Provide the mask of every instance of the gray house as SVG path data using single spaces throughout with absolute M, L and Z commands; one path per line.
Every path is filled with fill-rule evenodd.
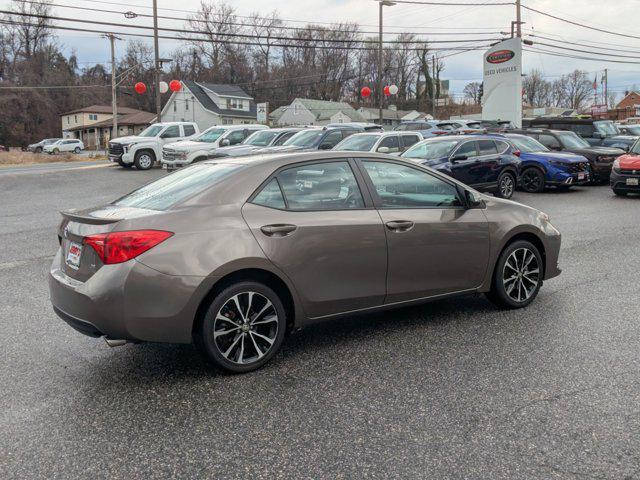
M 182 89 L 177 92 L 173 92 L 169 100 L 162 110 L 162 121 L 193 121 L 197 123 L 201 131 L 213 125 L 246 124 L 257 123 L 256 106 L 253 98 L 249 95 L 239 86 L 223 84 L 212 84 L 189 81 L 182 81 Z
M 297 98 L 289 105 L 276 109 L 270 116 L 271 123 L 275 126 L 300 125 L 326 125 L 332 123 L 363 122 L 365 121 L 364 117 L 350 105 L 345 102 L 338 102 L 319 100 Z

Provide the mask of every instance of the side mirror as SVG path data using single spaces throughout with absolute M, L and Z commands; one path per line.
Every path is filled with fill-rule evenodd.
M 322 143 L 319 147 L 320 150 L 329 150 L 333 148 L 333 145 L 330 143 Z
M 384 147 L 379 147 L 377 151 L 380 153 L 389 153 L 390 150 L 389 147 L 386 147 L 382 146 Z
M 230 144 L 230 140 L 227 138 L 225 138 L 220 141 L 220 145 L 223 147 L 231 145 Z
M 469 190 L 463 189 L 462 187 L 458 187 L 460 192 L 463 196 L 466 208 L 481 208 L 484 206 L 484 202 L 478 195 L 473 192 Z
M 450 158 L 450 161 L 453 163 L 460 161 L 463 161 L 468 159 L 468 156 L 463 154 L 457 154 Z

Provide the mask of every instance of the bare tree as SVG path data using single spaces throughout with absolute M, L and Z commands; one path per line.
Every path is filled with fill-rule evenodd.
M 463 90 L 463 94 L 465 99 L 470 101 L 474 104 L 479 105 L 481 102 L 480 92 L 481 82 L 471 82 L 466 85 Z
M 4 16 L 3 20 L 10 22 L 8 28 L 9 36 L 12 39 L 13 55 L 15 59 L 23 58 L 29 59 L 46 45 L 51 36 L 51 21 L 46 17 L 50 15 L 52 8 L 46 0 L 40 3 L 23 2 L 12 0 L 10 8 L 11 13 Z

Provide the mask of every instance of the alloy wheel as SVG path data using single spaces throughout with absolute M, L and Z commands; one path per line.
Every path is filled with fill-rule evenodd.
M 251 291 L 236 294 L 229 298 L 222 306 L 217 313 L 213 325 L 213 337 L 215 347 L 226 360 L 237 365 L 247 365 L 258 361 L 270 351 L 277 337 L 279 324 L 277 312 L 272 302 L 262 294 Z
M 522 188 L 527 192 L 538 192 L 541 187 L 541 181 L 540 177 L 536 171 L 529 169 L 524 172 L 522 176 Z
M 513 193 L 515 185 L 514 186 L 514 181 L 511 175 L 507 174 L 501 179 L 499 187 L 502 198 L 510 198 Z
M 150 168 L 152 161 L 151 156 L 147 154 L 143 154 L 139 156 L 138 160 L 138 164 L 139 164 L 141 168 L 146 169 Z
M 535 293 L 540 281 L 540 266 L 536 254 L 528 248 L 522 248 L 515 249 L 508 257 L 504 265 L 502 279 L 504 288 L 507 295 L 513 300 L 520 303 L 527 301 Z

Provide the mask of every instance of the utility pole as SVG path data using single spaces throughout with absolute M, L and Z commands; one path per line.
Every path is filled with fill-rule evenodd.
M 522 36 L 521 25 L 522 25 L 521 16 L 521 0 L 516 0 L 516 36 L 519 38 L 523 37 Z
M 432 57 L 432 86 L 433 84 L 432 93 L 432 115 L 435 120 L 436 118 L 436 91 L 437 93 L 436 81 L 438 81 L 436 78 L 436 58 L 434 54 Z
M 161 122 L 161 95 L 159 86 L 160 84 L 160 65 L 159 52 L 158 29 L 158 23 L 157 0 L 153 0 L 153 21 L 154 43 L 154 76 L 155 98 L 157 116 L 156 121 L 157 123 Z
M 606 67 L 604 70 L 604 100 L 605 106 L 608 112 L 609 107 L 608 100 L 608 70 Z
M 379 117 L 379 121 L 381 128 L 383 125 L 383 106 L 384 102 L 383 81 L 383 13 L 383 6 L 392 6 L 396 4 L 395 2 L 388 0 L 379 0 L 379 34 L 378 69 L 378 91 Z
M 111 83 L 112 105 L 113 121 L 111 138 L 116 138 L 118 135 L 118 122 L 117 118 L 118 114 L 117 109 L 117 94 L 116 89 L 117 85 L 116 72 L 115 45 L 115 40 L 120 40 L 122 39 L 113 34 L 109 33 L 104 35 L 105 38 L 109 39 L 110 43 L 111 57 Z

